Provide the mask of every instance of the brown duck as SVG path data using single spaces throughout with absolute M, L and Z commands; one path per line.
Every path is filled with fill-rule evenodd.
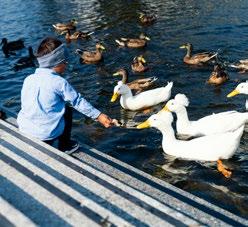
M 122 80 L 123 84 L 127 84 L 130 89 L 136 92 L 136 94 L 137 94 L 147 89 L 153 85 L 154 85 L 154 82 L 159 78 L 155 77 L 150 77 L 142 79 L 138 79 L 130 82 L 128 82 L 128 73 L 126 69 L 122 68 L 113 74 L 115 76 L 122 76 Z
M 157 18 L 155 15 L 150 15 L 142 13 L 140 13 L 139 19 L 141 24 L 147 25 L 155 22 Z
M 94 33 L 95 32 L 85 32 L 77 31 L 72 34 L 71 35 L 71 31 L 69 29 L 61 33 L 62 34 L 66 33 L 65 38 L 67 41 L 81 39 L 86 39 L 90 37 L 90 35 Z
M 236 68 L 240 70 L 239 73 L 246 73 L 248 70 L 248 59 L 243 59 L 245 60 L 239 60 L 239 63 L 235 64 L 231 64 L 230 67 Z
M 147 62 L 146 61 L 142 55 L 139 56 L 134 58 L 132 64 L 131 63 L 131 67 L 134 73 L 135 72 L 143 72 L 147 70 L 149 68 L 143 65 Z
M 85 63 L 95 63 L 101 61 L 103 57 L 102 56 L 102 50 L 105 50 L 105 47 L 99 43 L 97 43 L 96 46 L 96 51 L 83 51 L 79 49 L 76 50 L 76 53 L 79 54 Z
M 148 40 L 150 40 L 150 38 L 146 36 L 142 33 L 141 33 L 139 37 L 140 38 L 120 38 L 120 40 L 115 40 L 117 44 L 121 45 L 120 46 L 132 48 L 141 48 L 145 46 L 146 46 Z
M 228 75 L 224 70 L 219 64 L 218 64 L 214 66 L 214 70 L 211 74 L 208 80 L 207 79 L 207 83 L 212 84 L 219 85 L 225 82 L 229 79 Z
M 187 49 L 187 52 L 183 60 L 185 63 L 193 65 L 200 65 L 208 62 L 213 59 L 213 58 L 217 56 L 217 53 L 210 53 L 208 52 L 198 53 L 194 55 L 191 55 L 193 48 L 192 44 L 188 43 L 185 44 L 179 47 L 182 49 Z
M 51 25 L 59 32 L 61 32 L 67 30 L 72 30 L 76 29 L 76 27 L 77 21 L 74 19 L 72 19 L 69 23 L 65 24 L 61 23 L 58 23 L 54 25 Z

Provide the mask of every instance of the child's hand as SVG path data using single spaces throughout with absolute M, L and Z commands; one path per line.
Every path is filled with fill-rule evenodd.
M 105 127 L 108 128 L 112 125 L 112 119 L 106 115 L 102 113 L 98 116 L 97 120 Z

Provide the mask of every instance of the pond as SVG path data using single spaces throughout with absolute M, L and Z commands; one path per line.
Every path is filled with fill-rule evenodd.
M 133 127 L 161 109 L 163 104 L 154 107 L 150 113 L 126 111 L 121 108 L 119 102 L 111 103 L 110 101 L 114 87 L 119 79 L 111 75 L 120 68 L 125 67 L 129 72 L 131 80 L 151 76 L 158 77 L 157 86 L 163 86 L 169 81 L 173 81 L 172 98 L 178 93 L 185 93 L 191 102 L 188 110 L 189 118 L 194 120 L 209 114 L 230 110 L 244 111 L 245 96 L 239 96 L 227 100 L 226 95 L 235 88 L 238 82 L 248 80 L 248 74 L 240 74 L 234 69 L 226 68 L 230 78 L 228 82 L 219 87 L 208 85 L 206 81 L 213 69 L 213 65 L 201 67 L 191 67 L 183 63 L 185 51 L 178 47 L 187 42 L 193 43 L 195 52 L 206 51 L 218 51 L 222 61 L 226 64 L 247 58 L 248 11 L 248 2 L 244 0 L 234 1 L 230 0 L 216 1 L 212 0 L 194 1 L 170 0 L 160 1 L 152 0 L 114 1 L 94 0 L 90 1 L 74 0 L 38 0 L 14 1 L 2 0 L 0 4 L 0 38 L 5 37 L 9 40 L 24 39 L 26 47 L 31 46 L 35 49 L 43 38 L 49 36 L 55 36 L 65 41 L 64 36 L 55 32 L 52 24 L 59 22 L 66 22 L 73 18 L 78 21 L 77 28 L 81 30 L 94 32 L 91 39 L 71 42 L 67 44 L 70 59 L 68 69 L 64 75 L 77 90 L 95 106 L 112 117 L 123 122 L 129 127 L 105 129 L 97 123 L 75 112 L 74 116 L 73 133 L 78 140 L 93 146 L 114 157 L 130 164 L 161 179 L 218 205 L 240 216 L 248 218 L 248 155 L 247 151 L 248 143 L 248 132 L 244 133 L 238 150 L 232 158 L 223 162 L 234 171 L 231 179 L 226 179 L 216 171 L 216 163 L 179 160 L 164 154 L 161 145 L 161 133 L 154 129 L 137 130 Z M 0 52 L 0 103 L 16 113 L 20 110 L 20 92 L 24 78 L 33 72 L 35 68 L 29 68 L 14 72 L 13 66 L 17 59 L 28 54 L 27 48 L 17 52 L 17 55 L 6 58 Z M 78 55 L 74 53 L 77 48 L 83 49 L 94 49 L 96 42 L 101 42 L 106 48 L 104 54 L 104 61 L 98 64 L 81 64 Z M 152 39 L 144 49 L 137 49 L 119 48 L 114 40 L 120 37 L 137 37 L 142 31 Z M 149 69 L 146 73 L 136 74 L 132 73 L 130 66 L 132 59 L 140 53 L 146 58 Z M 155 23 L 149 26 L 143 26 L 138 22 L 139 12 L 144 12 L 157 15 L 158 19 Z

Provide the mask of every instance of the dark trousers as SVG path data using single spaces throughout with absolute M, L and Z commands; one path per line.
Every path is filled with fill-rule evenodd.
M 72 114 L 73 112 L 72 107 L 71 107 L 67 105 L 66 104 L 64 116 L 65 125 L 64 130 L 62 134 L 56 138 L 55 139 L 43 141 L 46 143 L 62 151 L 66 151 L 68 149 L 70 142 L 71 135 L 72 123 Z

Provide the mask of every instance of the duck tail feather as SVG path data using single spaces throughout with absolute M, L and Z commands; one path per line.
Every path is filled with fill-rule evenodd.
M 158 80 L 158 77 L 151 77 L 151 83 L 153 83 Z
M 171 81 L 172 82 L 168 82 L 168 84 L 164 87 L 166 87 L 170 90 L 171 90 L 173 86 L 173 82 Z
M 82 50 L 78 49 L 77 50 L 76 48 L 75 53 L 80 55 L 84 52 Z
M 116 39 L 115 42 L 121 46 L 125 46 L 124 42 L 119 41 L 121 40 Z

